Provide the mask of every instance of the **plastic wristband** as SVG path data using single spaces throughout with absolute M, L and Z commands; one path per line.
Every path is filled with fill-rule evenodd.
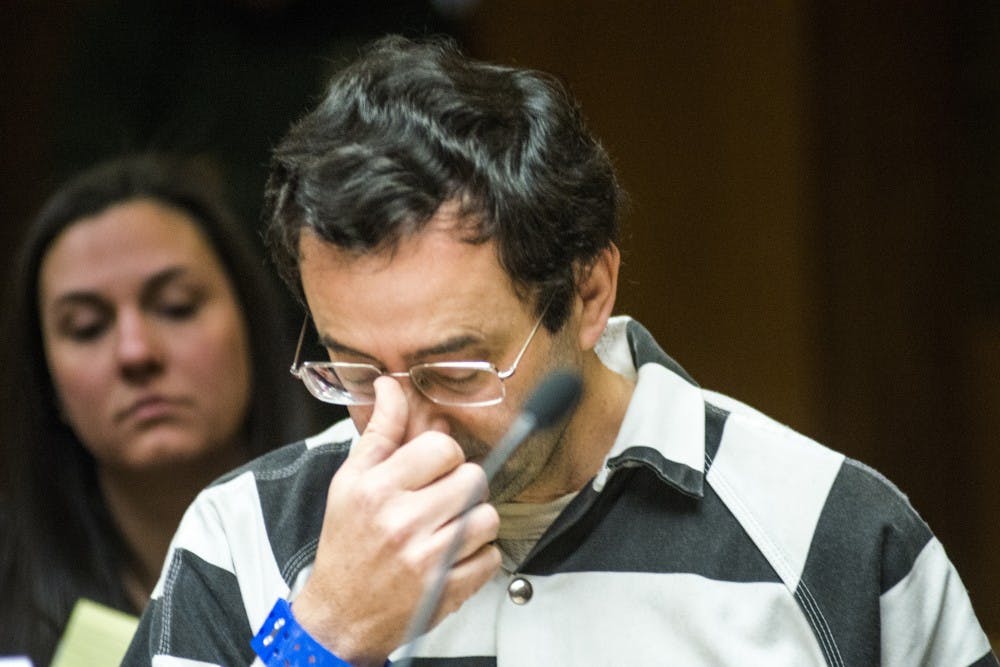
M 279 598 L 258 633 L 250 642 L 253 649 L 267 667 L 351 667 L 350 663 L 339 658 L 315 640 L 297 622 L 287 601 Z

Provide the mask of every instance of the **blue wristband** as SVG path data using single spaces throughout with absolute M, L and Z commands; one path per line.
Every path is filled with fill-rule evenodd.
M 250 642 L 253 649 L 267 667 L 305 666 L 312 667 L 351 667 L 350 663 L 342 660 L 316 641 L 297 622 L 287 601 L 279 598 L 258 633 Z

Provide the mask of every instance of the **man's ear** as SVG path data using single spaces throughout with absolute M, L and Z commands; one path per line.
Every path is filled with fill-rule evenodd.
M 612 243 L 599 253 L 592 263 L 578 269 L 577 284 L 577 299 L 576 304 L 579 311 L 578 342 L 581 350 L 591 350 L 603 332 L 610 317 L 615 303 L 618 277 L 620 265 L 620 252 L 616 245 Z

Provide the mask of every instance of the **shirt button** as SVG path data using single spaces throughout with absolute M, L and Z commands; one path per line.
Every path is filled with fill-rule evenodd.
M 508 595 L 512 602 L 518 605 L 524 605 L 530 600 L 533 594 L 533 590 L 529 581 L 519 577 L 512 580 L 508 586 Z

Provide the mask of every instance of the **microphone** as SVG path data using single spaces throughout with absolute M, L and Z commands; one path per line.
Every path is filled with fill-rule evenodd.
M 579 402 L 582 392 L 582 380 L 577 372 L 560 368 L 548 374 L 534 390 L 509 428 L 482 463 L 488 484 L 519 446 L 532 434 L 555 425 L 572 412 Z M 410 667 L 420 637 L 426 632 L 437 609 L 448 572 L 455 560 L 463 539 L 469 510 L 477 504 L 480 497 L 477 492 L 467 502 L 456 528 L 456 534 L 414 613 L 404 642 L 405 650 L 399 660 L 392 663 L 396 667 Z

